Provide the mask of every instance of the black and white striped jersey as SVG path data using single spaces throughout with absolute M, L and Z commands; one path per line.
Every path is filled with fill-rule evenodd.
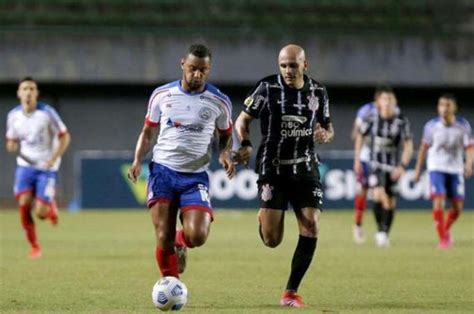
M 302 89 L 296 89 L 288 87 L 280 75 L 273 75 L 260 80 L 245 100 L 245 112 L 255 118 L 260 119 L 260 124 L 262 136 L 261 143 L 258 149 L 256 171 L 260 175 L 260 179 L 283 175 L 291 175 L 299 177 L 312 177 L 316 175 L 315 159 L 313 132 L 317 123 L 326 128 L 330 122 L 329 101 L 325 87 L 311 78 L 304 76 L 305 83 Z
M 401 163 L 401 159 L 400 161 L 404 141 L 411 139 L 412 135 L 410 128 L 410 124 L 407 118 L 400 114 L 395 115 L 393 118 L 387 119 L 383 119 L 379 114 L 373 114 L 363 121 L 359 129 L 362 135 L 370 138 L 370 165 L 373 170 L 379 170 L 390 171 Z

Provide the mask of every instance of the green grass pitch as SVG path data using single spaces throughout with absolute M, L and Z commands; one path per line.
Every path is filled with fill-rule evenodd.
M 276 312 L 323 313 L 474 313 L 474 233 L 474 212 L 465 212 L 454 226 L 455 247 L 447 251 L 437 251 L 434 227 L 429 212 L 407 211 L 397 213 L 391 237 L 392 245 L 391 249 L 376 249 L 373 242 L 374 223 L 372 215 L 366 215 L 367 244 L 356 246 L 352 241 L 352 213 L 328 210 L 322 214 L 322 229 L 315 259 L 299 290 L 308 306 L 304 310 L 280 308 L 278 304 L 280 295 L 286 283 L 291 258 L 297 239 L 295 219 L 291 211 L 287 212 L 284 242 L 274 250 L 261 245 L 257 232 L 255 211 L 229 211 L 217 210 L 209 239 L 203 247 L 189 251 L 188 268 L 182 278 L 190 291 L 185 313 L 271 313 Z M 27 247 L 16 211 L 0 211 L 0 312 L 9 313 L 155 313 L 150 297 L 152 285 L 159 277 L 154 257 L 154 232 L 146 210 L 133 211 L 86 211 L 74 214 L 62 213 L 59 227 L 53 227 L 45 222 L 37 223 L 40 242 L 43 248 L 43 259 L 32 261 L 26 259 Z

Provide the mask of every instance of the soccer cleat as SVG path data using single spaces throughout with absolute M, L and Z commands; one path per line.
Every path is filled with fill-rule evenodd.
M 364 231 L 362 227 L 363 226 L 354 225 L 353 228 L 353 238 L 355 243 L 358 244 L 362 244 L 366 241 Z
M 28 255 L 28 258 L 31 259 L 36 259 L 41 258 L 42 254 L 41 249 L 40 247 L 32 247 Z
M 378 232 L 375 234 L 375 238 L 376 246 L 380 248 L 386 248 L 390 247 L 390 242 L 389 240 L 386 232 Z
M 454 240 L 452 236 L 451 237 L 451 233 L 447 230 L 445 233 L 445 239 L 449 246 L 452 246 L 454 244 Z
M 452 237 L 451 236 L 449 232 L 446 232 L 444 238 L 439 241 L 438 245 L 438 249 L 448 249 L 452 247 L 453 243 Z
M 304 307 L 304 304 L 300 295 L 296 294 L 296 292 L 292 291 L 285 291 L 282 295 L 280 302 L 281 306 L 300 308 Z
M 178 272 L 181 274 L 185 271 L 187 262 L 187 249 L 186 244 L 184 238 L 184 234 L 183 230 L 178 230 L 177 232 L 176 230 L 175 245 L 175 250 L 177 255 L 178 263 Z

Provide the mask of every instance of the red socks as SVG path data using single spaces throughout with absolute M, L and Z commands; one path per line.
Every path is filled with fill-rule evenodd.
M 449 230 L 451 226 L 457 219 L 459 217 L 460 211 L 455 209 L 450 209 L 450 211 L 448 213 L 445 226 L 445 230 Z
M 179 278 L 178 265 L 178 260 L 175 251 L 174 247 L 168 249 L 164 249 L 157 247 L 155 253 L 157 262 L 160 270 L 163 277 L 167 276 L 171 276 Z
M 355 196 L 354 205 L 354 216 L 355 224 L 359 226 L 362 224 L 363 213 L 366 207 L 366 197 L 362 195 L 357 195 Z
M 443 209 L 434 209 L 433 212 L 433 221 L 434 219 L 436 229 L 440 240 L 444 239 L 445 235 L 444 216 Z
M 31 215 L 31 208 L 29 204 L 25 205 L 23 205 L 19 206 L 21 222 L 24 229 L 25 230 L 27 239 L 30 244 L 31 247 L 35 248 L 39 248 L 39 245 L 37 241 L 35 226 L 33 219 Z
M 175 244 L 178 247 L 187 247 L 191 248 L 192 246 L 191 244 L 190 246 L 188 242 L 187 244 L 185 237 L 184 232 L 182 229 L 176 231 Z

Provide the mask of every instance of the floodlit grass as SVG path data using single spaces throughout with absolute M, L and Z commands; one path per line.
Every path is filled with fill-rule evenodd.
M 373 242 L 374 225 L 372 215 L 366 217 L 368 242 L 358 247 L 351 241 L 352 213 L 327 210 L 322 215 L 322 230 L 315 259 L 299 290 L 307 305 L 305 310 L 287 309 L 278 307 L 279 298 L 287 280 L 291 258 L 297 239 L 295 219 L 291 211 L 287 212 L 285 241 L 276 250 L 263 247 L 258 236 L 255 211 L 217 211 L 208 242 L 203 247 L 189 251 L 188 268 L 181 278 L 189 290 L 189 301 L 183 312 L 194 313 L 261 313 L 284 312 L 313 313 L 470 313 L 474 312 L 474 251 L 473 239 L 474 213 L 465 212 L 454 227 L 455 248 L 444 251 L 436 250 L 436 238 L 430 212 L 406 211 L 397 213 L 391 237 L 392 245 L 391 249 L 376 249 Z M 120 313 L 156 313 L 151 301 L 151 288 L 159 276 L 154 257 L 154 232 L 146 210 L 134 211 L 90 211 L 74 214 L 62 213 L 59 227 L 54 227 L 44 222 L 37 223 L 39 237 L 43 250 L 43 259 L 33 261 L 25 259 L 28 249 L 16 211 L 0 211 L 0 312 L 13 313 L 49 312 Z

